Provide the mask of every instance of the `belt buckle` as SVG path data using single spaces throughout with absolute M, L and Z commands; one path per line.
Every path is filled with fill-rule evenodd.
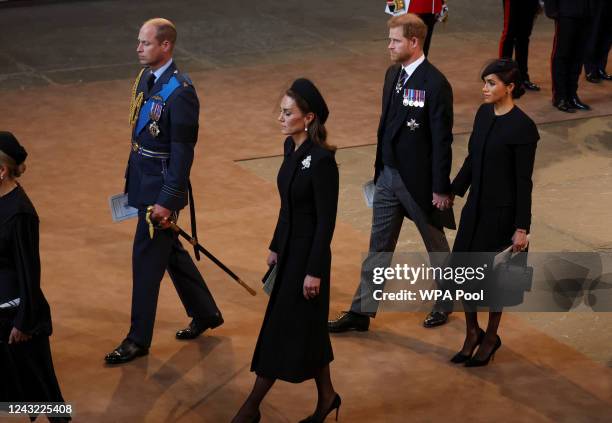
M 132 142 L 132 149 L 135 153 L 136 152 L 139 150 L 139 146 L 138 143 L 134 142 Z

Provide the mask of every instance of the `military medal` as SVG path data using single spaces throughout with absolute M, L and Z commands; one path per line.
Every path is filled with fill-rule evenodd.
M 396 85 L 395 89 L 397 94 L 399 94 L 402 89 L 402 82 L 403 81 L 399 80 L 398 81 L 396 84 Z
M 151 97 L 150 100 L 152 104 L 149 116 L 152 121 L 148 128 L 150 133 L 153 137 L 157 137 L 160 133 L 158 122 L 161 117 L 162 112 L 164 104 L 161 97 L 156 95 Z
M 407 89 L 404 89 L 403 97 L 403 101 L 402 102 L 403 106 L 409 106 L 408 91 Z
M 425 91 L 423 90 L 418 90 L 418 107 L 424 107 L 425 103 Z
M 415 119 L 411 119 L 406 125 L 410 128 L 411 131 L 414 131 L 420 127 L 420 124 L 415 121 Z
M 415 90 L 411 89 L 409 89 L 408 92 L 408 105 L 411 107 L 415 106 Z
M 153 137 L 157 137 L 160 133 L 160 130 L 157 122 L 155 121 L 151 123 L 148 128 L 149 132 Z

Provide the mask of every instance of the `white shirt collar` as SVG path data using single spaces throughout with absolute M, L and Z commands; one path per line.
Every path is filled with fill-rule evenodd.
M 420 58 L 410 64 L 406 66 L 402 64 L 402 67 L 405 71 L 407 73 L 408 77 L 410 77 L 421 63 L 423 63 L 425 59 L 425 55 L 423 53 Z
M 163 66 L 159 68 L 155 71 L 153 73 L 155 76 L 155 81 L 157 81 L 165 71 L 169 68 L 173 61 L 173 60 L 171 57 L 170 60 L 165 64 Z

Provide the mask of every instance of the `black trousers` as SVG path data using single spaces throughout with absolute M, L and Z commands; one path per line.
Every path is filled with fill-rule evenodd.
M 428 29 L 423 48 L 424 55 L 428 57 L 428 53 L 435 25 L 437 21 L 435 14 L 430 13 L 428 14 L 420 14 L 419 16 L 424 22 L 427 26 Z
M 584 58 L 585 47 L 589 33 L 589 19 L 583 18 L 558 17 L 555 21 L 555 34 L 553 48 L 551 58 L 551 71 L 553 94 L 553 101 L 557 101 L 563 99 L 569 99 L 577 95 L 578 83 Z
M 160 285 L 166 269 L 186 310 L 188 316 L 203 324 L 216 320 L 220 316 L 220 312 L 205 282 L 187 251 L 183 247 L 178 239 L 178 235 L 170 229 L 164 230 L 155 230 L 153 240 L 150 237 L 144 211 L 139 211 L 132 256 L 133 276 L 132 308 L 131 315 L 131 328 L 127 337 L 142 347 L 149 347 L 151 343 Z
M 586 74 L 591 74 L 601 70 L 605 71 L 609 52 L 612 41 L 612 27 L 609 22 L 612 18 L 612 6 L 609 0 L 596 2 L 596 9 L 590 25 L 590 32 L 586 47 L 584 66 Z
M 504 26 L 499 45 L 499 57 L 513 58 L 513 54 L 522 76 L 523 80 L 530 80 L 528 72 L 528 63 L 529 43 L 538 7 L 538 0 L 503 0 L 504 16 Z

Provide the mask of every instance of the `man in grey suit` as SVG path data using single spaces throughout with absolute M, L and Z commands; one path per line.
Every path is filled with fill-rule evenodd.
M 366 331 L 369 327 L 370 317 L 375 317 L 378 303 L 372 296 L 372 274 L 374 266 L 389 266 L 392 254 L 395 250 L 404 217 L 411 219 L 415 224 L 429 253 L 449 253 L 449 246 L 442 227 L 455 229 L 449 176 L 451 167 L 452 151 L 453 100 L 451 87 L 443 74 L 427 61 L 422 48 L 427 32 L 427 27 L 419 17 L 412 13 L 391 18 L 388 22 L 390 43 L 388 47 L 394 64 L 388 68 L 385 78 L 375 166 L 373 212 L 369 257 L 363 262 L 360 285 L 357 289 L 350 310 L 328 324 L 330 332 L 342 332 L 350 330 Z M 446 323 L 453 304 L 439 301 L 423 322 L 425 327 L 434 327 Z

